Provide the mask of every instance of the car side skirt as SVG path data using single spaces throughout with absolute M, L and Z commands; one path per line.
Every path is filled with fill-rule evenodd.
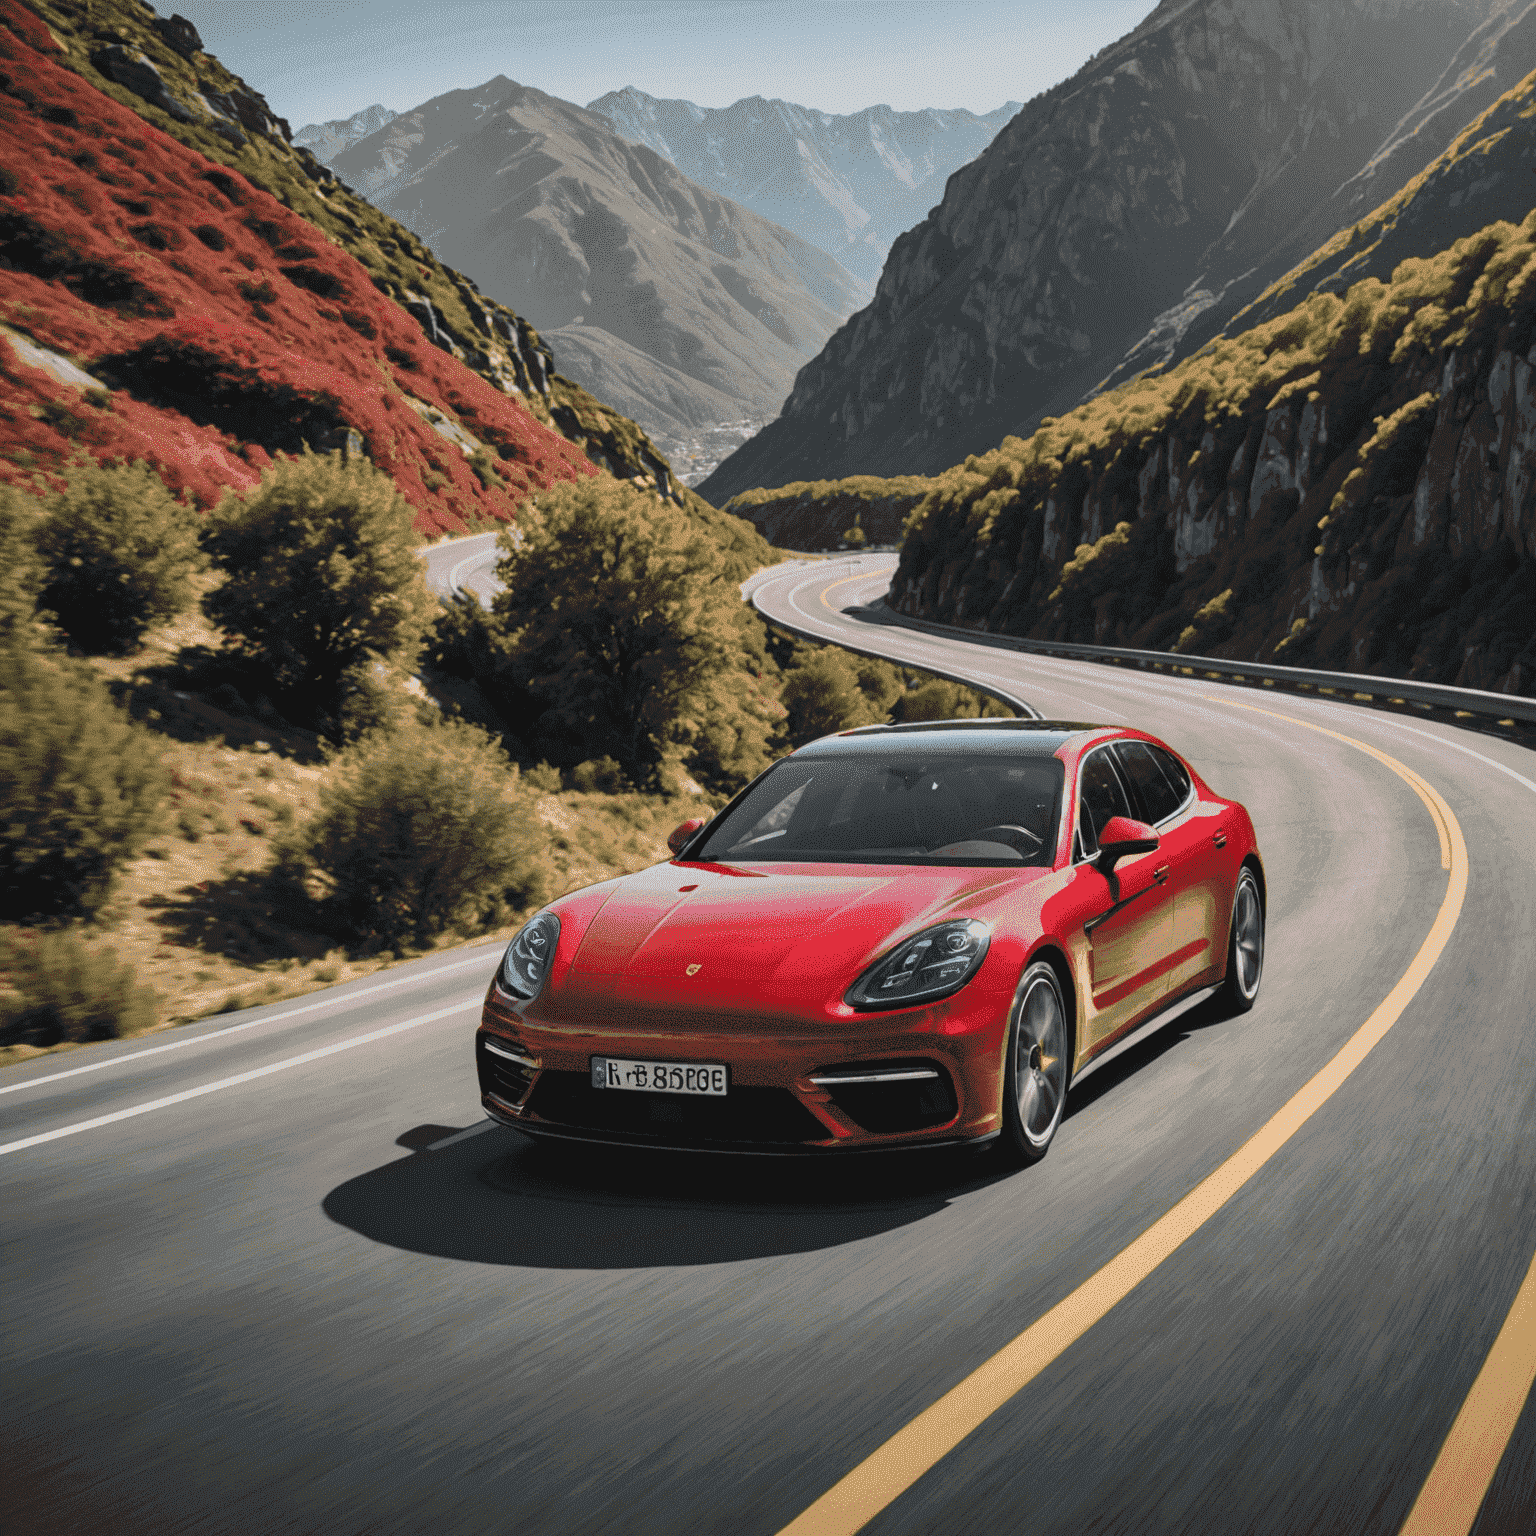
M 1082 1065 L 1071 1077 L 1072 1088 L 1094 1071 L 1110 1062 L 1217 994 L 1219 986 L 1210 984 L 1173 1000 L 1161 1010 Z

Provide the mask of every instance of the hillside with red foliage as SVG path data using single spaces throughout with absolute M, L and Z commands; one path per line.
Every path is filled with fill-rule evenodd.
M 99 459 L 145 459 L 202 507 L 254 482 L 271 454 L 341 443 L 355 430 L 370 458 L 393 477 L 427 535 L 510 517 L 528 493 L 597 470 L 577 448 L 457 359 L 427 343 L 422 331 L 355 259 L 267 192 L 171 138 L 55 62 L 56 46 L 39 19 L 11 0 L 0 0 L 0 134 L 7 148 L 0 172 L 0 322 L 66 356 L 106 386 L 84 394 L 27 365 L 0 335 L 0 479 L 21 480 L 57 469 L 82 450 Z M 467 459 L 465 435 L 487 449 Z

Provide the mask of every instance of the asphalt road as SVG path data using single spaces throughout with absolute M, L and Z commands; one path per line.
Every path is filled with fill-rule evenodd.
M 496 547 L 499 529 L 427 546 L 420 553 L 426 564 L 428 583 L 443 596 L 472 594 L 488 605 L 498 587 L 493 572 L 499 556 Z
M 1245 1018 L 1193 1012 L 1081 1085 L 1046 1161 L 1008 1176 L 975 1158 L 865 1160 L 845 1167 L 652 1155 L 577 1159 L 480 1126 L 469 1041 L 494 950 L 434 958 L 304 1000 L 156 1037 L 38 1060 L 0 1075 L 6 1515 L 16 1531 L 777 1533 L 931 1405 L 1159 1229 L 1388 1004 L 1395 1019 L 1328 1099 L 1114 1303 L 903 1492 L 898 1478 L 867 1528 L 874 1532 L 1398 1533 L 1495 1344 L 1536 1249 L 1536 755 L 1485 735 L 1325 702 L 992 651 L 863 623 L 841 611 L 879 593 L 890 556 L 785 568 L 755 579 L 764 609 L 825 633 L 1004 686 L 1052 717 L 1135 722 L 1165 737 L 1252 812 L 1267 863 L 1271 906 L 1264 992 Z M 1525 1403 L 1474 1526 L 1479 1536 L 1536 1531 L 1536 1408 Z M 1402 764 L 1441 796 L 1466 849 L 1391 764 L 1339 736 Z M 1443 941 L 1404 1007 L 1399 980 Z

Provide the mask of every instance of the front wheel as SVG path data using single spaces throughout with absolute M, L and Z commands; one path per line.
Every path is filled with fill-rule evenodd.
M 1029 967 L 1019 985 L 1010 1022 L 1004 1072 L 1000 1146 L 1003 1157 L 1017 1165 L 1033 1164 L 1045 1156 L 1061 1119 L 1071 1071 L 1072 1037 L 1058 977 L 1049 962 L 1039 961 Z
M 1257 997 L 1263 970 L 1265 934 L 1265 916 L 1256 878 L 1251 868 L 1244 867 L 1240 873 L 1234 900 L 1233 915 L 1228 950 L 1227 973 L 1221 996 L 1224 1007 L 1231 1013 L 1244 1013 L 1252 1008 Z

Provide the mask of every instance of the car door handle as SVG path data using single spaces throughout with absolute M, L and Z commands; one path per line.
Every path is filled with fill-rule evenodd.
M 1163 865 L 1153 871 L 1153 878 L 1157 883 L 1162 884 L 1168 880 L 1170 871 L 1169 865 Z
M 1217 832 L 1213 837 L 1213 841 L 1216 847 L 1223 848 L 1227 845 L 1227 835 L 1223 832 Z

